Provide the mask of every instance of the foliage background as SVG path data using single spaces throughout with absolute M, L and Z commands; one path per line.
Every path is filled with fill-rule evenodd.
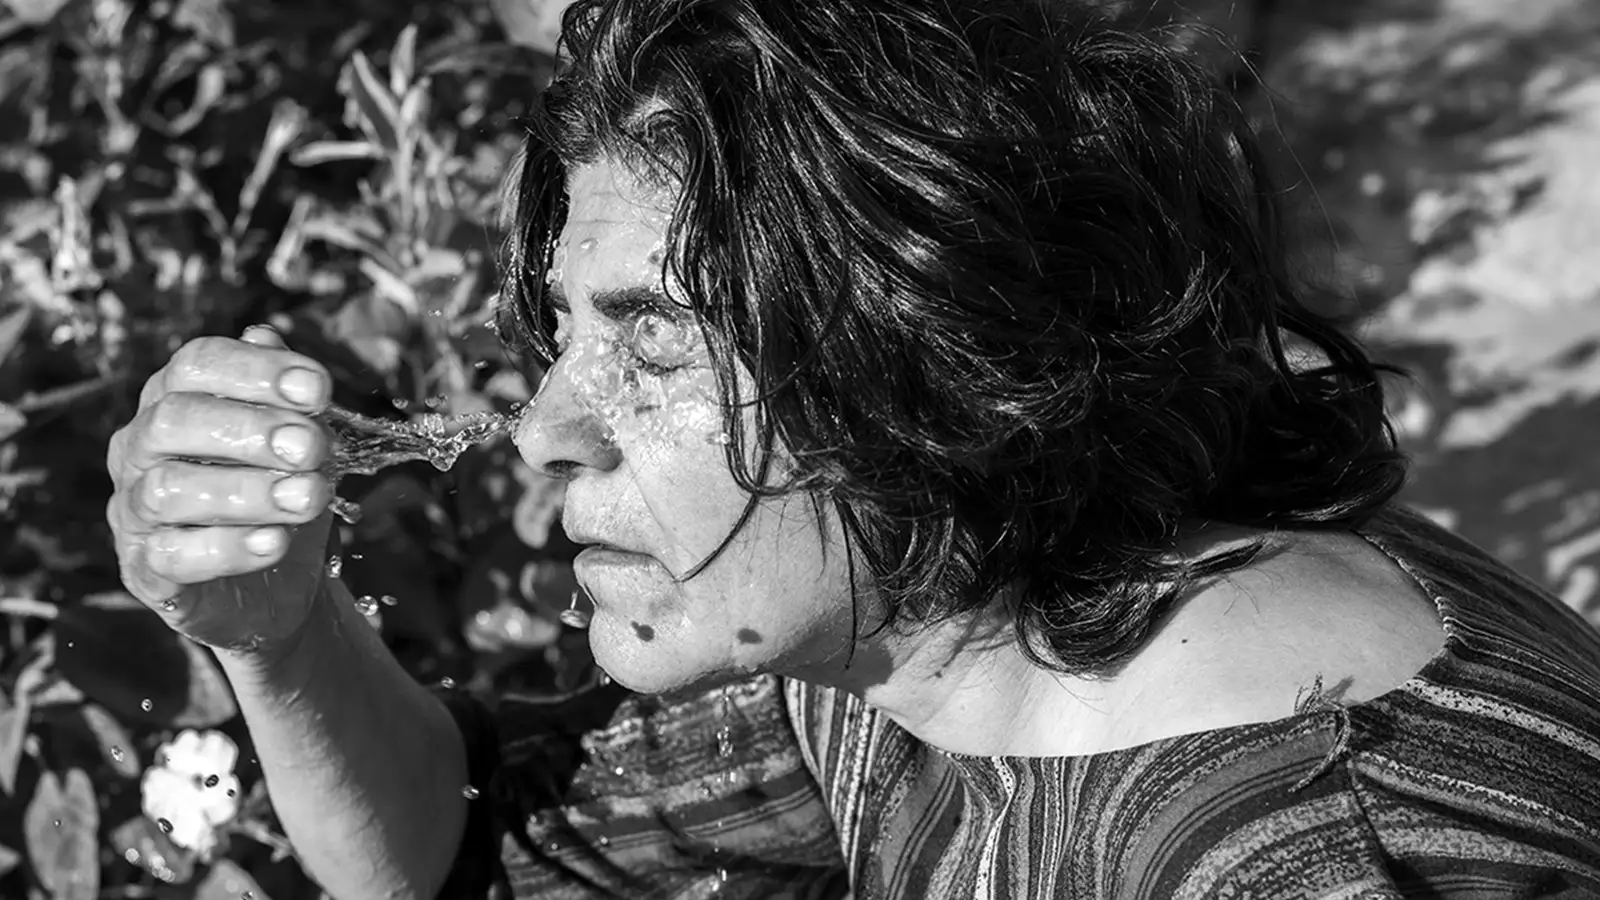
M 556 0 L 273 0 L 5 0 L 0 5 L 0 897 L 317 898 L 276 829 L 235 706 L 208 653 L 173 636 L 121 592 L 104 522 L 106 438 L 131 416 L 140 383 L 184 340 L 269 320 L 336 373 L 336 400 L 362 413 L 399 417 L 508 407 L 529 394 L 489 329 L 497 181 L 519 137 L 513 121 L 548 80 Z M 1310 261 L 1347 289 L 1327 300 L 1418 379 L 1396 385 L 1395 414 L 1419 462 L 1410 497 L 1591 613 L 1600 615 L 1600 461 L 1594 396 L 1600 393 L 1600 179 L 1589 160 L 1600 146 L 1600 8 L 1580 0 L 1549 0 L 1539 9 L 1493 0 L 1192 0 L 1103 0 L 1138 22 L 1175 25 L 1171 39 L 1197 47 L 1239 84 L 1305 209 Z M 383 599 L 374 623 L 416 678 L 547 693 L 571 688 L 588 660 L 582 637 L 560 631 L 554 616 L 571 589 L 570 547 L 553 524 L 560 492 L 524 468 L 504 442 L 472 450 L 449 475 L 415 464 L 344 484 L 366 515 L 343 531 L 343 577 L 357 593 Z M 221 849 L 204 860 L 176 846 L 140 811 L 139 778 L 158 747 L 181 728 L 218 728 L 241 743 L 242 809 Z M 1226 47 L 1244 50 L 1272 90 L 1258 88 Z

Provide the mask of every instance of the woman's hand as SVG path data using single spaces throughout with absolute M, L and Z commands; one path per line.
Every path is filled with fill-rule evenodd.
M 136 418 L 112 437 L 107 460 L 115 491 L 107 510 L 125 586 L 178 632 L 220 649 L 269 652 L 290 645 L 307 619 L 323 577 L 332 487 L 318 471 L 329 450 L 328 432 L 312 417 L 326 407 L 332 387 L 327 371 L 316 362 L 288 350 L 273 330 L 256 326 L 240 340 L 211 337 L 188 342 L 144 385 Z

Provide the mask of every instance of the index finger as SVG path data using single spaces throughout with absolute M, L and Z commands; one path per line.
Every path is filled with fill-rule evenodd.
M 312 359 L 287 349 L 273 334 L 269 339 L 261 332 L 252 330 L 245 340 L 216 337 L 197 338 L 179 349 L 158 377 L 152 379 L 140 401 L 141 409 L 168 393 L 195 392 L 263 405 L 287 408 L 311 414 L 319 412 L 327 405 L 331 391 L 331 379 L 324 366 Z

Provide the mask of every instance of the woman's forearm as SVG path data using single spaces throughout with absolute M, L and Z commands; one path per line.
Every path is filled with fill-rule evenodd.
M 406 674 L 356 609 L 346 587 L 330 578 L 302 636 L 293 648 L 273 656 L 221 652 L 220 659 L 237 694 L 278 815 L 306 870 L 336 899 L 395 898 L 430 900 L 441 886 L 456 855 L 466 821 L 466 753 L 462 735 L 442 703 Z

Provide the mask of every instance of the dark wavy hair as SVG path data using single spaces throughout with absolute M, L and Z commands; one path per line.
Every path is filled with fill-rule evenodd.
M 615 160 L 677 192 L 663 269 L 682 282 L 712 347 L 730 426 L 742 404 L 757 407 L 754 433 L 730 427 L 729 464 L 751 497 L 803 490 L 838 510 L 854 566 L 865 564 L 892 620 L 932 621 L 996 602 L 1009 603 L 1026 652 L 1045 667 L 1088 674 L 1110 671 L 1139 647 L 1155 622 L 1195 581 L 1248 564 L 1266 544 L 1192 560 L 1173 557 L 1179 533 L 1199 520 L 1272 530 L 1355 526 L 1391 500 L 1406 469 L 1385 417 L 1379 370 L 1342 331 L 1303 302 L 1261 152 L 1238 105 L 1197 64 L 1152 36 L 1119 29 L 1088 6 L 1055 0 L 580 0 L 564 17 L 564 68 L 531 119 L 527 155 L 512 178 L 504 299 L 518 332 L 548 361 L 553 316 L 542 291 L 552 240 L 564 225 L 566 173 L 590 161 Z M 731 375 L 740 364 L 754 375 L 755 396 L 741 397 Z M 1311 349 L 1292 359 L 1288 341 Z M 780 446 L 793 465 L 774 466 Z

